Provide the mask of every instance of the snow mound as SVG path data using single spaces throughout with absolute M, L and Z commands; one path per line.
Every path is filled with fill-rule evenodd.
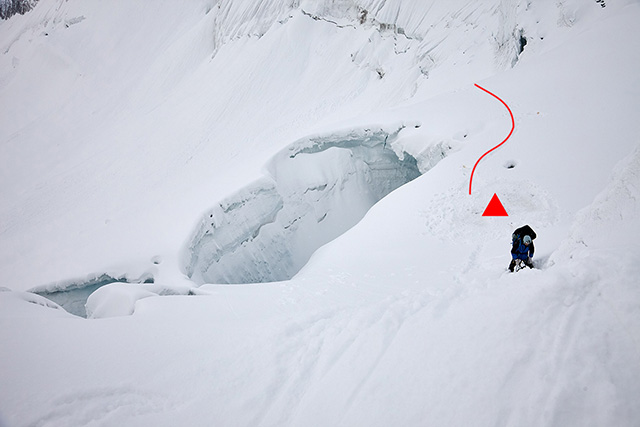
M 134 285 L 119 283 L 113 283 L 102 287 L 91 294 L 87 300 L 86 305 L 87 318 L 105 318 L 110 317 L 125 316 L 133 314 L 135 310 L 135 305 L 138 300 L 159 295 L 150 291 L 143 285 Z
M 576 220 L 571 229 L 569 241 L 558 252 L 557 257 L 562 258 L 570 257 L 577 252 L 581 252 L 587 249 L 599 249 L 626 248 L 630 254 L 633 253 L 640 231 L 639 213 L 640 185 L 640 145 L 632 153 L 617 164 L 609 184 L 595 199 L 591 205 L 576 214 Z
M 640 234 L 640 207 L 638 201 L 640 197 L 640 146 L 638 146 L 615 166 L 609 183 L 593 200 L 591 204 L 577 212 L 567 236 L 550 256 L 547 265 L 562 276 L 561 282 L 579 283 L 579 289 L 596 290 L 602 296 L 603 283 L 611 283 L 608 292 L 626 293 L 629 297 L 616 297 L 616 304 L 631 304 L 623 310 L 627 314 L 619 316 L 618 320 L 631 317 L 640 325 L 640 312 L 632 306 L 637 306 L 636 297 L 637 279 L 640 275 L 640 269 L 637 265 L 637 255 L 636 250 L 637 238 Z

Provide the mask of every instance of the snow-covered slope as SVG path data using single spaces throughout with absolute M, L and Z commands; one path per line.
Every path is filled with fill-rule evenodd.
M 477 82 L 514 62 L 522 30 L 530 26 L 527 50 L 543 50 L 566 37 L 566 26 L 582 9 L 587 21 L 603 11 L 583 4 L 527 10 L 524 4 L 500 2 L 425 2 L 421 5 L 406 2 L 338 3 L 307 2 L 299 5 L 277 2 L 193 2 L 188 6 L 167 0 L 162 7 L 95 2 L 62 2 L 42 1 L 34 11 L 2 23 L 2 119 L 2 159 L 15 165 L 3 168 L 2 207 L 2 259 L 7 260 L 0 277 L 13 288 L 24 289 L 106 273 L 137 278 L 151 268 L 150 258 L 158 257 L 177 269 L 176 248 L 182 245 L 204 211 L 261 175 L 261 169 L 277 151 L 302 137 L 391 120 L 351 123 L 347 119 L 394 106 L 404 100 L 434 95 Z
M 402 425 L 633 426 L 640 417 L 640 321 L 636 238 L 640 235 L 639 190 L 640 41 L 636 33 L 640 4 L 634 1 L 332 1 L 164 1 L 160 3 L 41 0 L 32 12 L 0 22 L 0 198 L 0 384 L 0 425 Z M 511 231 L 528 222 L 536 231 L 536 269 L 506 274 Z M 503 104 L 472 85 L 478 83 L 501 97 L 513 110 L 516 130 L 508 142 L 479 163 L 469 195 L 471 169 L 479 157 L 506 137 L 511 123 Z M 510 216 L 484 218 L 481 213 L 496 192 Z M 78 315 L 86 298 L 87 320 L 72 315 L 50 300 L 26 291 L 34 287 Z M 222 282 L 283 281 L 229 286 Z M 353 225 L 346 233 L 311 253 Z

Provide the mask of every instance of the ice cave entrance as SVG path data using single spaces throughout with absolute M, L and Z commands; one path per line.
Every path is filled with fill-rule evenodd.
M 394 132 L 363 130 L 341 134 L 306 138 L 298 141 L 276 155 L 267 166 L 267 176 L 242 189 L 207 212 L 191 238 L 185 256 L 185 273 L 198 284 L 209 283 L 230 284 L 257 283 L 287 280 L 294 276 L 308 261 L 315 250 L 337 237 L 359 222 L 373 205 L 392 191 L 419 176 L 420 172 L 415 158 L 406 153 L 397 154 L 391 146 L 401 130 Z

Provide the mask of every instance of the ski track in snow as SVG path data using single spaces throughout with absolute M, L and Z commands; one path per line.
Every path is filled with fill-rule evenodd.
M 348 309 L 318 314 L 305 322 L 291 325 L 277 341 L 287 343 L 280 351 L 276 376 L 278 380 L 270 386 L 265 395 L 274 396 L 267 407 L 252 421 L 251 425 L 283 425 L 296 424 L 296 414 L 302 409 L 308 410 L 322 391 L 318 386 L 327 387 L 338 377 L 348 376 L 358 380 L 343 389 L 334 390 L 334 395 L 327 398 L 342 409 L 337 412 L 346 414 L 363 387 L 375 373 L 378 365 L 388 350 L 405 321 L 424 307 L 425 302 L 406 292 L 404 296 L 387 298 L 383 301 L 372 306 L 359 309 Z M 330 421 L 341 426 L 340 418 Z
M 177 406 L 170 404 L 169 400 L 156 392 L 145 391 L 130 387 L 115 387 L 113 388 L 106 388 L 84 389 L 75 393 L 65 394 L 52 400 L 52 410 L 34 421 L 25 424 L 30 427 L 61 426 L 81 426 L 93 424 L 102 425 L 116 425 L 120 423 L 126 423 L 133 418 L 153 413 L 160 413 L 175 410 Z

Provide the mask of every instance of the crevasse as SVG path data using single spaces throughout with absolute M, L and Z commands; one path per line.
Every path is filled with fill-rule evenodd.
M 253 283 L 289 280 L 303 267 L 317 248 L 334 239 L 356 224 L 375 203 L 397 188 L 421 175 L 415 158 L 406 153 L 396 154 L 390 147 L 400 131 L 393 132 L 362 130 L 302 139 L 291 145 L 273 158 L 267 166 L 268 175 L 219 203 L 204 215 L 187 246 L 184 265 L 185 273 L 197 283 Z

